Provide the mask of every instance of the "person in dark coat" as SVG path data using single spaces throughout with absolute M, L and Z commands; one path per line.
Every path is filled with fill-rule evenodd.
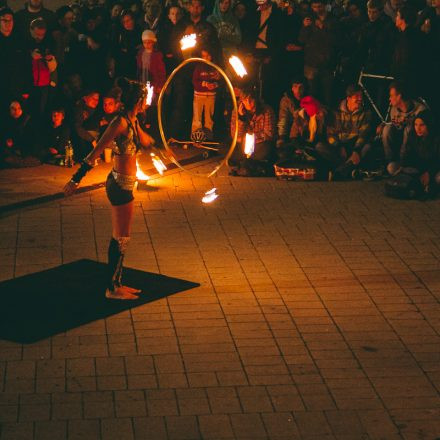
M 30 23 L 34 20 L 38 18 L 42 18 L 47 25 L 49 35 L 50 33 L 51 35 L 56 26 L 56 17 L 54 12 L 44 7 L 42 0 L 30 0 L 25 3 L 25 7 L 21 10 L 17 12 L 15 16 L 15 20 L 16 28 L 20 38 L 26 39 L 29 35 Z
M 14 27 L 14 16 L 13 12 L 10 8 L 4 7 L 0 9 L 0 58 L 2 61 L 2 65 L 0 69 L 0 107 L 5 108 L 10 103 L 12 98 L 24 94 L 28 94 L 30 90 L 32 77 L 30 72 L 22 67 L 26 65 L 27 55 L 23 44 L 19 38 Z

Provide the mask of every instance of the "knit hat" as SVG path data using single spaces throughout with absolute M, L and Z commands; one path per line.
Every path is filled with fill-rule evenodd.
M 311 96 L 307 96 L 303 98 L 302 98 L 300 102 L 300 106 L 305 109 L 306 112 L 309 117 L 311 117 L 317 114 L 320 108 L 320 104 L 316 99 Z
M 14 15 L 13 10 L 6 6 L 0 8 L 0 17 L 4 16 L 5 15 Z
M 156 42 L 157 40 L 156 36 L 154 32 L 150 30 L 144 30 L 142 34 L 142 41 L 146 41 L 148 40 Z

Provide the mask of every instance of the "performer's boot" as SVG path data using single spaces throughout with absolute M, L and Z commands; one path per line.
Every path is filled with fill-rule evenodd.
M 130 237 L 119 237 L 116 239 L 112 237 L 109 244 L 108 253 L 108 273 L 107 278 L 108 280 L 106 294 L 106 298 L 121 299 L 136 299 L 139 297 L 135 294 L 140 292 L 139 290 L 127 287 L 122 285 L 122 275 L 124 255 L 130 239 Z

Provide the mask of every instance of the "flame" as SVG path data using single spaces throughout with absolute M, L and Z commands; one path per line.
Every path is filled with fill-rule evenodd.
M 136 158 L 136 177 L 138 181 L 145 181 L 149 180 L 149 176 L 144 173 L 140 167 L 138 160 Z
M 238 76 L 242 78 L 246 75 L 247 75 L 247 72 L 242 62 L 238 57 L 234 55 L 229 58 L 229 62 Z
M 149 81 L 147 81 L 146 86 L 147 93 L 146 98 L 146 105 L 151 106 L 154 94 L 154 86 L 151 85 Z
M 215 188 L 210 189 L 212 190 L 207 191 L 202 199 L 202 202 L 206 204 L 213 202 L 219 195 L 216 192 L 217 189 Z
M 195 33 L 191 33 L 193 34 L 184 35 L 180 41 L 181 50 L 183 51 L 188 49 L 191 48 L 195 47 L 196 43 L 196 35 Z
M 159 157 L 153 153 L 150 153 L 150 154 L 152 158 L 152 162 L 154 166 L 160 175 L 163 175 L 164 171 L 167 170 L 167 167 Z
M 255 148 L 255 136 L 252 132 L 252 134 L 246 133 L 245 139 L 244 152 L 244 153 L 248 159 L 254 152 Z

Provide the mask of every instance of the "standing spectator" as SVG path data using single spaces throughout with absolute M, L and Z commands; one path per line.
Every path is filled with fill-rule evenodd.
M 223 51 L 223 55 L 227 60 L 241 43 L 241 33 L 238 19 L 234 16 L 231 5 L 231 0 L 216 0 L 212 14 L 208 16 L 207 21 L 211 23 L 216 28 L 219 41 Z
M 181 31 L 180 37 L 187 34 L 196 33 L 199 47 L 210 47 L 211 49 L 214 62 L 220 64 L 222 59 L 220 42 L 219 41 L 216 28 L 210 23 L 203 18 L 203 13 L 205 8 L 203 0 L 191 0 L 188 7 L 189 9 L 189 17 L 180 21 Z
M 30 63 L 33 79 L 33 87 L 31 91 L 30 98 L 31 114 L 34 119 L 43 118 L 47 116 L 46 112 L 54 93 L 54 89 L 57 84 L 57 61 L 54 55 L 54 42 L 47 33 L 47 26 L 43 19 L 39 18 L 32 21 L 30 25 L 30 37 L 28 45 Z
M 55 55 L 58 65 L 58 71 L 59 77 L 63 80 L 70 73 L 74 71 L 73 61 L 71 57 L 71 47 L 76 44 L 78 37 L 78 32 L 73 28 L 74 16 L 73 9 L 68 6 L 63 6 L 56 10 L 57 22 L 53 35 L 55 42 Z
M 217 70 L 207 65 L 201 63 L 196 66 L 193 75 L 194 96 L 193 105 L 193 115 L 191 132 L 194 133 L 204 127 L 207 138 L 212 140 L 213 134 L 213 130 L 214 120 L 213 120 L 216 96 L 217 90 L 219 86 L 220 75 Z M 212 61 L 212 56 L 208 48 L 206 47 L 201 49 L 201 57 L 208 61 Z M 204 114 L 204 125 L 202 120 Z
M 246 89 L 242 91 L 238 111 L 238 131 L 237 146 L 242 146 L 236 149 L 233 156 L 230 161 L 233 166 L 231 170 L 232 175 L 248 176 L 267 175 L 271 174 L 274 157 L 276 132 L 275 115 L 273 109 L 259 100 L 258 94 L 255 89 Z M 255 143 L 254 152 L 250 158 L 246 158 L 244 154 L 245 133 L 254 134 Z M 235 112 L 231 119 L 231 134 L 235 126 Z
M 162 5 L 159 1 L 155 0 L 151 1 L 149 0 L 144 2 L 143 6 L 145 11 L 143 27 L 144 30 L 150 30 L 156 33 L 160 27 L 162 19 L 162 15 L 163 9 Z
M 31 85 L 31 73 L 24 68 L 28 60 L 28 55 L 25 50 L 14 29 L 14 14 L 10 8 L 4 7 L 0 9 L 0 58 L 2 61 L 2 66 L 0 69 L 0 109 L 2 110 L 7 107 L 13 97 L 23 95 L 21 94 L 29 93 Z
M 357 55 L 355 63 L 362 70 L 366 73 L 385 76 L 390 75 L 390 66 L 393 52 L 394 30 L 393 24 L 390 18 L 383 13 L 382 0 L 368 0 L 367 7 L 368 22 L 360 29 L 359 42 L 357 49 Z M 381 109 L 385 108 L 387 103 L 387 85 L 385 81 L 377 80 L 370 86 L 370 94 Z
M 74 127 L 73 134 L 75 157 L 75 161 L 80 161 L 88 154 L 89 154 L 96 145 L 99 132 L 99 128 L 95 118 L 93 117 L 99 104 L 100 95 L 97 91 L 94 90 L 90 91 L 85 91 L 83 97 L 76 104 L 74 111 Z
M 30 25 L 32 21 L 38 18 L 43 19 L 47 26 L 49 35 L 55 30 L 56 18 L 54 12 L 45 8 L 43 4 L 42 0 L 29 0 L 25 5 L 24 9 L 18 11 L 15 15 L 15 21 L 16 29 L 21 39 L 27 39 L 29 34 Z
M 99 21 L 95 9 L 85 9 L 82 13 L 82 21 L 79 27 L 78 43 L 76 44 L 74 56 L 77 73 L 79 73 L 86 87 L 99 89 L 108 86 L 108 73 L 106 67 L 107 49 L 108 49 L 106 36 L 103 27 L 98 25 Z
M 389 88 L 389 100 L 391 109 L 390 112 L 391 123 L 379 126 L 379 132 L 381 129 L 381 135 L 384 152 L 384 157 L 386 165 L 392 162 L 398 161 L 399 156 L 401 151 L 405 150 L 409 132 L 411 128 L 413 120 L 418 114 L 427 109 L 424 105 L 416 100 L 410 99 L 407 91 L 401 83 L 393 82 Z
M 158 42 L 160 51 L 164 54 L 164 58 L 167 74 L 170 74 L 179 63 L 181 59 L 180 43 L 179 42 L 180 36 L 179 23 L 183 17 L 183 10 L 178 6 L 173 5 L 169 7 L 167 19 L 163 23 L 158 34 Z
M 166 77 L 165 66 L 162 53 L 155 49 L 157 39 L 153 31 L 149 30 L 145 30 L 142 34 L 142 43 L 143 45 L 139 50 L 137 54 L 137 77 L 139 81 L 145 84 L 148 80 L 154 87 L 155 94 L 157 97 L 165 82 Z
M 286 71 L 286 79 L 288 80 L 294 76 L 303 75 L 303 65 L 304 61 L 303 56 L 303 49 L 298 39 L 302 23 L 302 19 L 297 10 L 298 7 L 293 0 L 285 1 L 284 16 L 284 31 L 283 42 L 285 51 L 283 56 L 284 64 Z
M 330 122 L 327 130 L 328 136 L 328 144 L 318 143 L 316 149 L 320 156 L 329 163 L 332 168 L 335 169 L 335 178 L 340 179 L 351 177 L 354 170 L 366 165 L 367 159 L 371 150 L 372 132 L 372 120 L 371 111 L 364 109 L 362 89 L 357 85 L 348 85 L 346 92 L 346 97 L 340 104 L 338 109 L 333 114 L 333 118 Z
M 404 1 L 402 0 L 386 0 L 384 6 L 384 13 L 394 22 L 395 22 L 397 15 L 398 9 L 403 5 Z
M 335 67 L 338 48 L 338 27 L 336 21 L 325 8 L 324 0 L 312 0 L 311 7 L 312 5 L 313 16 L 306 16 L 303 21 L 303 26 L 300 32 L 299 41 L 304 45 L 304 75 L 308 81 L 311 94 L 321 100 L 327 105 L 331 105 L 333 94 L 333 74 Z
M 426 45 L 422 33 L 414 27 L 416 16 L 415 12 L 410 6 L 405 6 L 398 9 L 396 17 L 395 24 L 399 32 L 397 38 L 392 60 L 391 71 L 393 77 L 407 86 L 409 92 L 414 97 L 418 96 L 424 92 L 423 86 L 426 75 L 425 71 L 427 54 L 425 49 Z
M 260 95 L 271 107 L 277 109 L 284 84 L 278 79 L 281 63 L 280 59 L 283 49 L 283 16 L 281 11 L 276 4 L 268 0 L 257 0 L 258 8 L 257 12 L 253 18 L 253 42 L 252 51 L 259 64 Z
M 136 55 L 139 45 L 141 33 L 140 29 L 136 26 L 134 14 L 129 10 L 125 10 L 121 13 L 120 20 L 121 26 L 120 28 L 113 37 L 111 46 L 110 75 L 112 77 L 117 77 L 124 76 L 132 79 L 136 79 Z

